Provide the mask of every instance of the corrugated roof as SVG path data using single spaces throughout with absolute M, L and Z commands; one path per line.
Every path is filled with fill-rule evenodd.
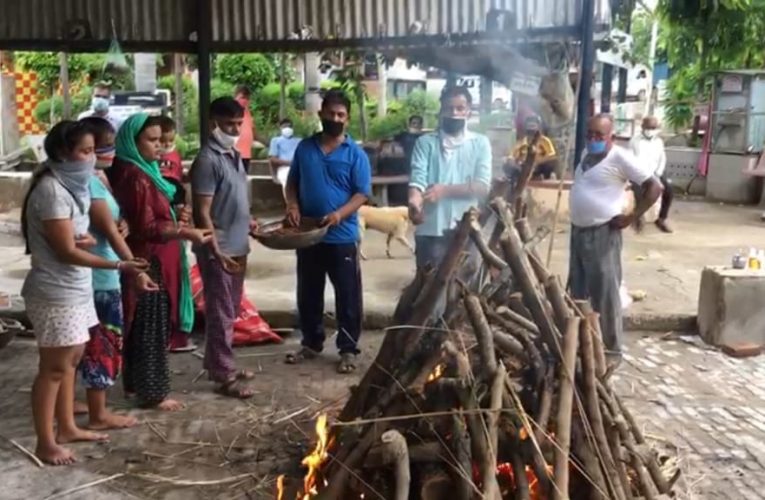
M 455 35 L 480 33 L 486 30 L 486 14 L 491 9 L 505 9 L 514 12 L 516 29 L 572 27 L 579 25 L 582 0 L 209 0 L 212 5 L 212 35 L 214 50 L 242 49 L 245 44 L 252 43 L 252 50 L 258 50 L 257 43 L 303 46 L 296 39 L 301 31 L 320 43 L 327 40 L 378 40 L 389 37 L 404 37 L 415 33 L 431 35 Z M 197 0 L 0 0 L 0 46 L 60 44 L 65 41 L 74 47 L 108 44 L 112 36 L 112 22 L 119 39 L 127 47 L 158 43 L 157 52 L 171 44 L 180 48 L 191 48 L 197 27 Z M 609 0 L 596 0 L 596 24 L 608 24 L 610 17 Z M 69 43 L 77 32 L 83 33 L 82 40 Z

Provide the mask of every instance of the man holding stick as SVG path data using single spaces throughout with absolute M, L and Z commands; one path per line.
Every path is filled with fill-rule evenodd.
M 661 195 L 663 188 L 650 169 L 641 167 L 632 153 L 613 144 L 613 120 L 610 115 L 600 114 L 589 121 L 587 136 L 587 153 L 575 170 L 574 181 L 570 195 L 570 210 L 572 225 L 569 276 L 569 286 L 575 299 L 590 300 L 594 309 L 600 316 L 600 324 L 611 371 L 621 362 L 622 311 L 619 290 L 622 279 L 621 253 L 622 249 L 622 231 L 639 219 L 656 201 Z M 625 190 L 628 181 L 640 186 L 642 194 L 633 212 L 629 214 L 622 213 Z

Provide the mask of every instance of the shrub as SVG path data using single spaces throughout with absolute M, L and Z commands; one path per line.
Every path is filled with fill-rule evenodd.
M 276 76 L 275 66 L 269 58 L 261 54 L 227 54 L 218 57 L 216 63 L 216 76 L 221 79 L 233 85 L 245 85 L 254 93 L 275 80 Z

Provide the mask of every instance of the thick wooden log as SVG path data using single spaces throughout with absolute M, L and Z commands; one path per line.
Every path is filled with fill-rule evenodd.
M 489 378 L 493 376 L 497 369 L 496 353 L 494 347 L 493 335 L 489 323 L 484 314 L 480 299 L 476 296 L 471 294 L 464 294 L 463 303 L 477 340 L 479 345 L 483 373 Z
M 408 500 L 411 480 L 410 466 L 407 442 L 405 438 L 396 430 L 388 430 L 381 437 L 384 447 L 383 453 L 387 463 L 393 465 L 396 484 L 394 500 Z
M 607 371 L 607 364 L 605 354 L 605 350 L 600 327 L 599 314 L 594 311 L 589 300 L 578 300 L 574 302 L 578 311 L 587 321 L 593 341 L 593 346 L 596 375 L 599 379 L 603 379 Z
M 624 489 L 627 500 L 633 500 L 634 496 L 632 492 L 631 483 L 627 473 L 621 439 L 618 429 L 613 426 L 609 426 L 606 431 L 610 442 L 612 453 L 614 457 L 620 479 Z
M 558 396 L 558 408 L 556 420 L 556 431 L 555 438 L 556 442 L 554 468 L 555 487 L 553 491 L 553 499 L 558 500 L 567 500 L 569 496 L 569 462 L 572 414 L 577 352 L 580 326 L 580 319 L 576 317 L 569 317 L 567 323 L 563 343 L 563 357 L 560 366 L 560 386 Z
M 470 436 L 472 448 L 472 455 L 478 467 L 482 481 L 482 494 L 485 499 L 490 500 L 500 500 L 501 496 L 498 483 L 496 477 L 496 457 L 492 449 L 490 449 L 489 438 L 483 419 L 479 414 L 471 412 L 465 414 L 465 418 Z M 479 408 L 475 395 L 470 391 L 463 391 L 463 407 L 467 410 L 475 410 Z
M 564 331 L 568 323 L 568 319 L 573 316 L 572 312 L 566 303 L 565 296 L 563 289 L 557 276 L 549 276 L 544 285 L 547 298 L 551 305 L 555 316 L 555 321 L 560 331 Z
M 515 323 L 535 335 L 539 335 L 539 330 L 536 324 L 525 316 L 510 308 L 504 306 L 500 306 L 496 309 L 496 313 Z M 522 300 L 521 295 L 517 293 L 518 300 Z
M 448 459 L 449 456 L 440 442 L 427 442 L 408 446 L 408 455 L 410 463 L 422 463 L 435 462 L 439 463 Z M 386 458 L 386 447 L 381 443 L 370 450 L 364 462 L 364 468 L 371 469 L 382 467 L 390 463 Z
M 552 411 L 552 403 L 554 398 L 555 388 L 555 379 L 553 366 L 549 366 L 544 377 L 541 392 L 538 399 L 539 402 L 536 415 L 536 420 L 538 427 L 535 431 L 536 438 L 541 447 L 547 442 L 547 431 Z
M 408 328 L 392 330 L 387 333 L 375 359 L 357 387 L 351 394 L 349 399 L 339 416 L 339 420 L 346 421 L 364 413 L 369 401 L 374 401 L 377 395 L 373 393 L 373 388 L 386 387 L 391 383 L 389 374 L 393 372 L 395 363 L 401 359 L 406 357 L 410 349 L 417 345 L 424 332 L 422 328 L 427 324 L 443 292 L 451 281 L 468 240 L 470 229 L 471 212 L 467 212 L 458 226 L 447 252 L 433 276 L 429 279 L 419 295 L 419 299 L 409 317 L 401 321 Z
M 523 243 L 523 247 L 528 256 L 531 268 L 540 283 L 544 283 L 550 278 L 550 273 L 544 265 L 538 253 L 533 245 L 534 235 L 526 218 L 525 217 L 515 221 L 515 226 L 520 238 Z
M 633 440 L 623 420 L 614 416 L 606 403 L 601 400 L 601 411 L 604 419 L 609 426 L 614 426 L 617 430 L 621 438 L 623 444 L 626 448 L 629 454 L 632 468 L 638 479 L 638 489 L 645 500 L 655 500 L 656 496 L 652 486 L 651 479 L 646 470 L 643 462 L 635 447 Z
M 470 500 L 474 492 L 479 493 L 473 482 L 472 475 L 472 456 L 470 439 L 466 425 L 463 419 L 456 415 L 452 416 L 452 426 L 451 447 L 453 455 L 452 460 L 448 460 L 449 464 L 453 462 L 454 467 L 451 475 L 456 486 L 456 500 Z
M 489 458 L 489 462 L 486 466 L 486 469 L 481 471 L 484 488 L 484 492 L 485 498 L 493 498 L 492 495 L 496 495 L 496 500 L 501 500 L 501 496 L 499 486 L 496 479 L 497 469 L 497 458 L 499 446 L 499 432 L 498 427 L 504 392 L 505 380 L 507 375 L 506 370 L 503 364 L 499 363 L 494 373 L 494 377 L 490 389 L 490 408 L 491 412 L 485 418 L 488 430 L 488 441 L 490 453 Z M 491 484 L 487 487 L 487 476 L 491 476 L 496 487 L 496 491 L 492 491 L 493 486 Z
M 513 190 L 508 199 L 509 204 L 514 208 L 514 212 L 520 216 L 524 211 L 524 197 L 526 189 L 534 171 L 536 156 L 536 145 L 540 136 L 535 136 L 527 150 L 527 156 L 524 160 L 521 166 L 521 171 Z
M 534 283 L 526 256 L 522 249 L 522 245 L 515 229 L 511 227 L 504 232 L 500 242 L 506 258 L 520 287 L 523 294 L 524 303 L 529 310 L 539 330 L 543 341 L 551 352 L 556 358 L 560 358 L 559 343 L 559 334 L 553 321 L 548 314 Z
M 501 270 L 508 267 L 507 263 L 498 255 L 491 250 L 488 243 L 483 239 L 481 227 L 477 219 L 472 219 L 471 224 L 470 237 L 480 254 L 488 266 Z
M 526 472 L 526 466 L 523 460 L 520 442 L 516 441 L 513 452 L 511 456 L 511 462 L 513 470 L 513 474 L 515 483 L 515 500 L 530 500 L 530 491 L 529 484 Z
M 572 430 L 572 449 L 583 469 L 586 476 L 587 481 L 591 486 L 590 500 L 608 500 L 608 488 L 597 456 L 594 449 L 594 444 L 587 437 L 583 427 L 583 422 L 579 419 L 575 424 Z
M 533 319 L 531 314 L 524 304 L 523 299 L 523 294 L 519 292 L 514 293 L 510 294 L 507 304 L 508 304 L 508 308 L 520 316 L 525 318 L 533 324 Z
M 525 350 L 523 344 L 514 337 L 496 328 L 492 328 L 494 343 L 496 348 L 500 353 L 513 356 L 520 359 L 524 359 L 526 356 Z
M 588 418 L 602 462 L 602 465 L 613 500 L 624 500 L 625 496 L 607 438 L 600 406 L 595 369 L 592 338 L 585 322 L 580 329 L 580 335 L 583 391 L 585 412 Z

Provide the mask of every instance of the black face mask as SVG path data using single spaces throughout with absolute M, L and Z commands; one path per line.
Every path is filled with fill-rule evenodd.
M 441 117 L 441 128 L 446 134 L 451 135 L 456 135 L 464 131 L 465 127 L 466 120 L 463 118 L 445 117 Z
M 332 137 L 337 137 L 341 136 L 344 132 L 344 124 L 342 123 L 330 120 L 323 119 L 321 120 L 323 132 Z

